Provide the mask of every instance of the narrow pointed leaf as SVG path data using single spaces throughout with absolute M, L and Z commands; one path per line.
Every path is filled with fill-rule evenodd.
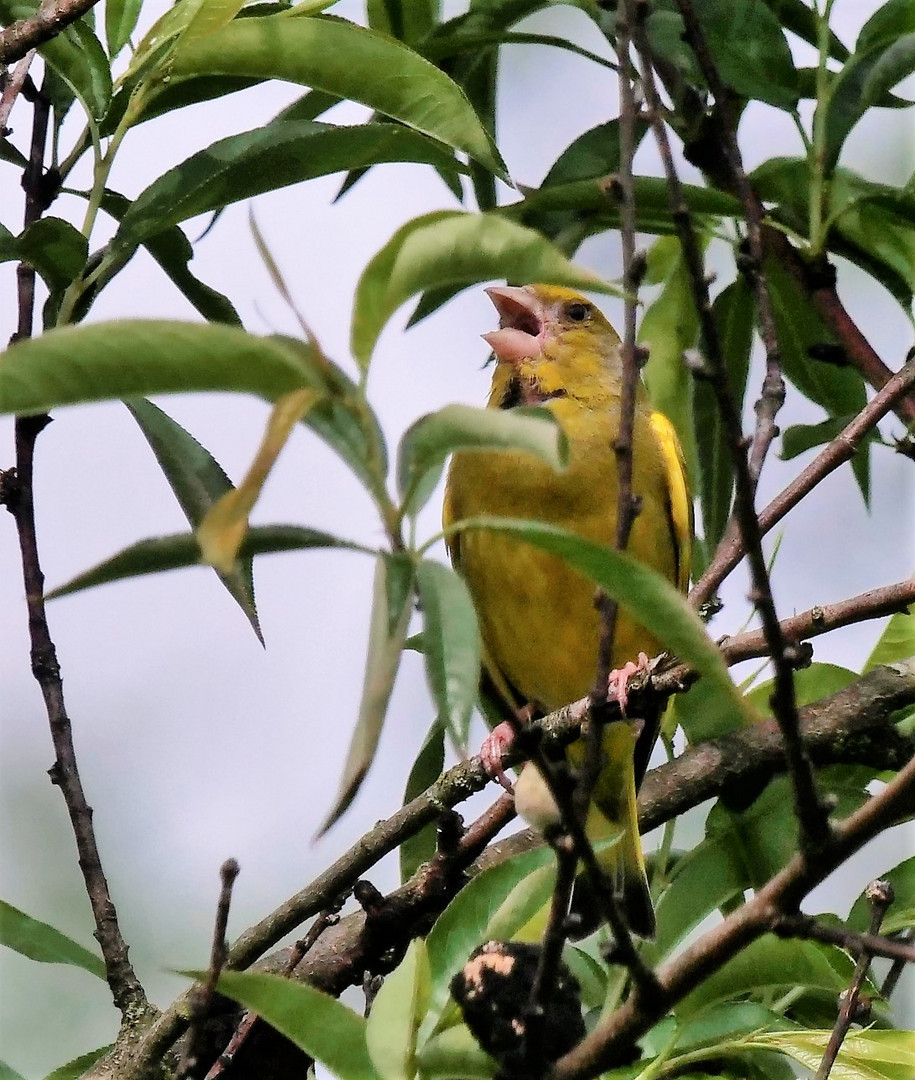
M 118 580 L 193 566 L 204 566 L 199 544 L 195 533 L 182 533 L 139 541 L 45 595 L 48 600 Z M 243 562 L 255 555 L 330 547 L 358 551 L 368 551 L 359 545 L 317 530 L 291 525 L 252 526 L 248 531 L 239 551 L 239 559 Z
M 0 943 L 33 960 L 45 963 L 59 963 L 79 967 L 103 980 L 106 976 L 105 964 L 100 956 L 85 948 L 48 924 L 33 918 L 5 901 L 0 901 Z
M 552 411 L 544 408 L 519 408 L 503 411 L 453 404 L 420 418 L 404 434 L 398 452 L 398 486 L 407 514 L 415 514 L 425 503 L 438 481 L 446 457 L 453 452 L 498 449 L 520 450 L 535 456 L 559 472 L 567 462 L 567 440 Z
M 413 567 L 405 556 L 382 554 L 377 558 L 367 656 L 361 702 L 356 727 L 351 739 L 339 792 L 333 808 L 319 831 L 320 836 L 343 814 L 357 793 L 374 758 L 400 662 L 412 610 L 413 592 Z
M 363 368 L 367 367 L 379 335 L 395 311 L 410 298 L 424 291 L 450 284 L 467 285 L 495 278 L 550 283 L 605 292 L 617 291 L 610 284 L 595 275 L 572 264 L 555 245 L 536 232 L 508 220 L 500 213 L 469 214 L 459 211 L 439 211 L 417 218 L 403 226 L 370 262 L 361 276 L 356 292 L 351 339 L 352 353 Z
M 233 327 L 152 320 L 128 320 L 53 330 L 35 339 L 18 342 L 0 356 L 0 412 L 30 414 L 69 404 L 177 392 L 220 390 L 246 391 L 271 400 L 304 386 L 321 387 L 324 381 L 316 364 L 307 364 L 303 347 L 294 349 L 277 338 L 260 338 Z
M 105 35 L 109 54 L 112 58 L 118 55 L 123 48 L 128 42 L 135 29 L 142 5 L 142 0 L 106 0 L 105 9 Z
M 630 555 L 599 545 L 551 525 L 532 521 L 479 517 L 456 523 L 453 530 L 486 529 L 510 535 L 558 556 L 600 586 L 682 661 L 696 668 L 714 691 L 715 697 L 728 712 L 734 727 L 753 721 L 757 715 L 731 680 L 721 655 L 698 616 L 670 583 Z
M 164 173 L 136 198 L 123 218 L 115 244 L 129 246 L 193 216 L 293 184 L 340 171 L 359 168 L 384 162 L 422 162 L 454 170 L 460 167 L 451 153 L 425 136 L 404 127 L 388 123 L 337 126 L 306 120 L 277 120 L 264 127 L 222 139 Z
M 427 676 L 438 710 L 438 719 L 459 753 L 466 753 L 468 731 L 480 676 L 481 644 L 475 609 L 466 584 L 452 569 L 431 560 L 423 560 L 416 568 L 418 590 L 423 616 L 424 656 Z
M 329 995 L 308 984 L 269 974 L 231 971 L 220 974 L 217 991 L 249 1009 L 342 1080 L 381 1080 L 370 1060 L 365 1037 L 366 1022 L 363 1018 Z M 205 978 L 205 973 L 188 973 L 193 977 Z
M 907 659 L 915 654 L 915 611 L 899 612 L 890 618 L 879 640 L 867 660 L 862 670 L 865 673 L 882 664 L 888 664 Z
M 503 162 L 463 92 L 447 75 L 405 45 L 352 23 L 337 18 L 277 15 L 236 21 L 177 50 L 169 72 L 174 80 L 205 74 L 217 74 L 283 79 L 359 102 L 471 156 L 505 180 L 507 176 Z
M 158 407 L 144 399 L 135 399 L 125 403 L 146 437 L 167 480 L 192 528 L 197 528 L 215 502 L 234 487 L 214 457 L 188 432 Z M 238 560 L 225 572 L 217 571 L 220 580 L 245 614 L 259 640 L 263 641 L 254 598 L 252 559 Z
M 899 1030 L 871 1030 L 847 1033 L 830 1072 L 831 1080 L 907 1080 L 915 1074 L 915 1032 Z M 789 1032 L 767 1032 L 754 1035 L 745 1045 L 778 1052 L 787 1055 L 806 1069 L 815 1072 L 819 1067 L 832 1034 L 832 1030 L 796 1030 Z

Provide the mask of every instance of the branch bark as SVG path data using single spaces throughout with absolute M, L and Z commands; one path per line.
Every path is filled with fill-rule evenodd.
M 34 15 L 17 21 L 0 31 L 0 65 L 13 63 L 23 57 L 32 49 L 51 39 L 90 10 L 99 0 L 59 0 L 55 4 L 44 7 Z

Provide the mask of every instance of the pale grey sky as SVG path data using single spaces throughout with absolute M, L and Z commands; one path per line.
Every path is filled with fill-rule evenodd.
M 155 999 L 163 1005 L 185 984 L 167 969 L 200 965 L 207 955 L 219 864 L 231 854 L 242 864 L 229 927 L 232 936 L 303 885 L 378 819 L 397 809 L 406 774 L 433 713 L 417 655 L 406 655 L 375 767 L 351 810 L 323 841 L 310 843 L 336 789 L 360 691 L 372 568 L 362 555 L 317 553 L 262 557 L 255 568 L 266 651 L 210 572 L 196 569 L 112 585 L 54 602 L 50 610 L 81 767 L 114 897 L 135 964 Z M 45 778 L 52 756 L 40 695 L 28 669 L 25 620 L 12 521 L 0 526 L 0 817 L 0 896 L 90 945 L 91 927 L 62 800 Z M 60 410 L 39 443 L 36 486 L 42 556 L 49 586 L 56 585 L 136 539 L 183 529 L 185 522 L 141 434 L 122 405 Z M 430 169 L 402 164 L 376 168 L 335 206 L 336 176 L 257 199 L 256 217 L 303 313 L 329 354 L 346 364 L 352 295 L 361 268 L 402 222 L 427 211 L 455 206 L 452 196 Z M 896 580 L 912 573 L 913 500 L 912 463 L 878 450 L 874 459 L 873 514 L 866 516 L 847 468 L 831 478 L 790 518 L 774 575 L 783 615 Z M 481 334 L 495 325 L 490 303 L 476 287 L 406 334 L 406 308 L 382 336 L 370 382 L 370 396 L 392 441 L 420 414 L 454 400 L 482 404 L 489 383 Z M 521 46 L 506 51 L 498 141 L 516 181 L 534 186 L 572 137 L 615 113 L 615 86 L 604 70 L 565 52 Z M 116 1019 L 104 984 L 75 969 L 38 965 L 6 950 L 0 952 L 0 1056 L 30 1079 L 113 1038 Z M 383 537 L 359 485 L 313 435 L 301 429 L 287 448 L 254 516 L 258 522 L 298 522 L 375 544 Z M 297 86 L 262 87 L 148 123 L 129 135 L 110 181 L 116 189 L 134 196 L 157 174 L 223 135 L 258 126 L 302 92 Z M 255 252 L 244 204 L 230 207 L 198 247 L 192 267 L 201 279 L 230 295 L 251 332 L 298 332 Z M 259 439 L 267 408 L 255 400 L 225 395 L 160 401 L 239 480 Z M 152 261 L 141 252 L 95 305 L 91 317 L 197 317 Z M 891 299 L 852 268 L 842 267 L 842 295 L 889 367 L 898 368 L 912 339 L 908 323 Z M 913 145 L 899 145 L 900 115 L 869 117 L 851 137 L 844 162 L 874 180 L 902 183 L 914 169 Z M 785 114 L 760 105 L 741 130 L 748 164 L 800 148 Z M 819 892 L 814 907 L 846 906 L 875 872 L 905 858 L 912 836 L 861 857 L 855 879 Z M 878 626 L 819 639 L 816 658 L 852 665 L 862 660 Z M 562 7 L 527 21 L 524 30 L 577 27 L 582 45 L 606 54 L 606 47 L 581 13 Z M 609 278 L 619 273 L 618 239 L 611 236 L 586 243 L 579 260 Z M 744 583 L 734 580 L 715 632 L 734 630 L 745 619 Z M 0 265 L 0 338 L 7 340 L 14 319 L 12 268 Z M 847 0 L 835 8 L 845 42 L 877 5 Z M 772 458 L 763 477 L 763 499 L 778 490 L 807 460 L 782 463 Z M 820 418 L 792 394 L 780 423 Z M 2 206 L 18 207 L 16 179 L 7 167 L 0 178 Z M 0 468 L 12 464 L 11 422 L 0 420 Z M 425 536 L 437 529 L 437 498 L 420 519 Z M 365 111 L 349 106 L 329 115 L 337 122 L 357 121 Z M 648 139 L 636 167 L 660 171 Z M 60 200 L 53 211 L 79 222 L 82 207 Z M 359 20 L 363 5 L 343 0 L 334 12 Z M 29 113 L 21 103 L 12 115 L 18 135 L 27 129 Z M 381 888 L 393 884 L 396 866 L 370 876 Z M 615 323 L 622 321 L 619 303 L 600 301 Z M 204 229 L 202 219 L 187 226 L 192 239 Z M 3 214 L 11 229 L 22 213 Z

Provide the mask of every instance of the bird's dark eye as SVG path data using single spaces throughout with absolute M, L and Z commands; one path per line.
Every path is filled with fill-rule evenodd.
M 574 322 L 583 322 L 588 318 L 590 307 L 586 303 L 574 302 L 567 305 L 566 310 L 566 314 L 569 319 Z

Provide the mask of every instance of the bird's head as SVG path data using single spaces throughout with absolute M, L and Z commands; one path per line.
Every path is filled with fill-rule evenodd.
M 521 287 L 502 286 L 485 289 L 499 313 L 500 329 L 483 335 L 499 361 L 493 382 L 493 393 L 500 407 L 508 408 L 521 404 L 533 405 L 559 397 L 572 397 L 587 402 L 598 394 L 605 395 L 609 387 L 617 386 L 620 377 L 619 338 L 612 326 L 592 302 L 574 290 L 552 285 L 533 284 Z

